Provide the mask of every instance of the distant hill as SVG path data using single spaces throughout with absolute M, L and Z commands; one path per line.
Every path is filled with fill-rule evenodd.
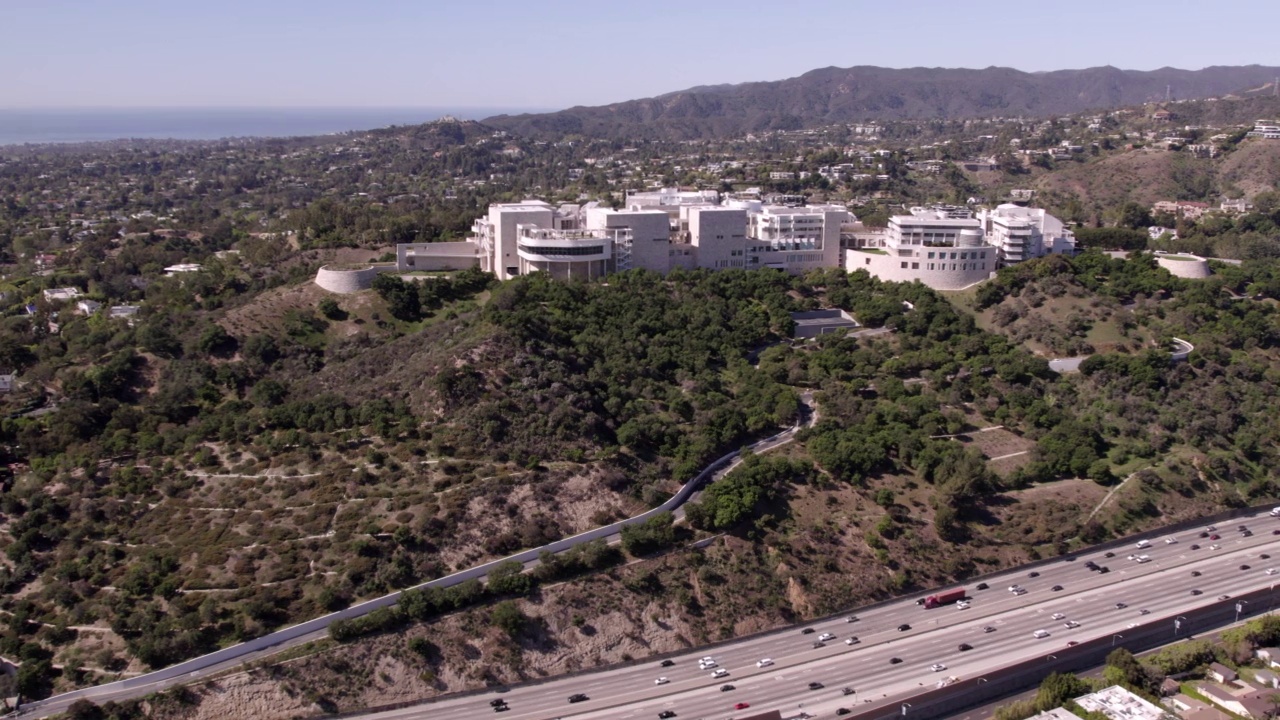
M 729 136 L 768 130 L 791 130 L 855 121 L 1010 116 L 1045 116 L 1132 105 L 1165 99 L 1167 89 L 1174 99 L 1192 99 L 1236 93 L 1269 94 L 1280 68 L 1254 65 L 1206 68 L 1194 71 L 1166 68 L 1150 71 L 1131 71 L 1108 67 L 1034 73 L 999 67 L 979 69 L 916 68 L 894 69 L 869 66 L 818 69 L 783 81 L 697 87 L 652 98 L 628 101 L 599 107 L 577 107 L 552 113 L 491 117 L 483 122 L 524 136 L 557 136 L 571 134 L 612 138 L 660 138 L 683 139 Z

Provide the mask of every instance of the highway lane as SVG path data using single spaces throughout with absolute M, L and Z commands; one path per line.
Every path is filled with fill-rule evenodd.
M 1109 559 L 1098 553 L 1081 554 L 1074 562 L 1063 560 L 1039 569 L 1039 578 L 1028 578 L 1026 571 L 1012 572 L 987 580 L 992 589 L 977 591 L 969 584 L 972 608 L 961 611 L 952 606 L 926 610 L 907 601 L 866 611 L 855 624 L 836 618 L 809 625 L 816 632 L 804 636 L 798 628 L 750 639 L 704 653 L 697 651 L 675 658 L 676 666 L 664 669 L 654 662 L 516 688 L 502 695 L 486 694 L 451 699 L 364 717 L 384 719 L 434 717 L 446 709 L 450 718 L 494 717 L 489 699 L 504 697 L 512 708 L 500 716 L 512 720 L 527 720 L 655 717 L 661 710 L 672 709 L 681 717 L 727 719 L 735 702 L 746 701 L 754 708 L 803 709 L 828 713 L 869 700 L 891 702 L 925 688 L 945 676 L 972 677 L 1029 657 L 1041 657 L 1077 638 L 1078 642 L 1105 634 L 1125 634 L 1129 623 L 1168 622 L 1173 638 L 1172 617 L 1192 607 L 1215 602 L 1220 594 L 1272 587 L 1280 578 L 1264 574 L 1268 567 L 1280 568 L 1280 537 L 1269 534 L 1280 522 L 1265 515 L 1245 521 L 1257 534 L 1241 538 L 1232 525 L 1221 529 L 1218 551 L 1194 532 L 1183 532 L 1173 546 L 1157 541 L 1144 552 L 1153 560 L 1142 565 L 1125 559 L 1126 550 Z M 731 673 L 724 680 L 697 669 L 696 658 L 708 653 Z M 811 644 L 823 631 L 837 634 L 837 640 L 815 650 Z M 1091 572 L 1083 566 L 1089 559 L 1112 568 L 1107 575 Z M 565 698 L 581 691 L 592 700 L 570 706 Z M 1026 587 L 1029 593 L 1017 597 L 1006 589 L 1012 582 Z M 851 648 L 842 642 L 852 632 L 862 641 Z M 767 656 L 776 664 L 761 670 L 754 663 Z M 947 664 L 947 670 L 936 674 L 928 666 L 936 661 Z M 856 696 L 842 696 L 839 689 L 847 685 L 859 690 Z M 1042 640 L 1031 637 L 1036 629 L 1046 629 L 1051 635 Z M 902 621 L 912 624 L 912 630 L 900 633 L 895 629 Z M 810 680 L 825 684 L 823 690 L 807 690 Z M 962 641 L 974 647 L 963 654 L 956 647 Z M 670 678 L 669 685 L 653 685 L 661 675 Z M 1069 630 L 1061 625 L 1069 619 L 1081 624 Z M 728 682 L 736 689 L 722 693 L 718 688 Z M 1262 552 L 1275 553 L 1273 560 L 1259 559 Z M 902 664 L 890 665 L 889 657 L 902 657 Z M 1190 596 L 1191 588 L 1203 589 L 1204 595 Z M 1051 619 L 1055 611 L 1066 615 L 1062 621 Z M 982 632 L 987 624 L 997 628 L 993 633 Z M 1116 601 L 1129 606 L 1116 610 Z
M 312 641 L 327 637 L 329 625 L 338 620 L 359 617 L 378 609 L 395 605 L 404 591 L 397 591 L 362 602 L 345 609 L 276 631 L 264 636 L 137 677 L 69 692 L 24 706 L 16 715 L 27 717 L 41 717 L 63 712 L 77 699 L 86 698 L 101 703 L 140 697 L 178 685 L 187 684 Z M 410 589 L 451 587 L 471 579 L 486 579 L 488 571 L 502 563 L 516 561 L 528 568 L 536 565 L 541 552 L 561 553 L 585 543 L 603 539 L 607 542 L 618 542 L 623 526 L 642 522 L 661 512 L 672 511 L 677 518 L 684 517 L 683 505 L 698 496 L 705 485 L 720 479 L 741 462 L 739 449 L 714 460 L 659 507 L 620 521 L 486 563 L 417 585 Z M 800 414 L 793 426 L 747 446 L 753 453 L 760 454 L 792 442 L 801 428 L 813 425 L 819 419 L 811 390 L 800 394 Z

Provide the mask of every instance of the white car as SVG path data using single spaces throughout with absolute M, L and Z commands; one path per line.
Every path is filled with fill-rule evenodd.
M 1065 617 L 1065 615 L 1061 613 L 1055 613 L 1051 616 L 1053 620 L 1063 620 Z
M 1216 550 L 1220 549 L 1220 545 L 1216 544 L 1213 544 L 1209 546 L 1210 551 L 1211 550 Z
M 1019 596 L 1026 594 L 1028 590 L 1020 587 L 1012 591 L 1014 595 Z
M 1136 557 L 1136 562 L 1140 564 L 1150 562 L 1151 560 L 1150 556 L 1144 554 Z
M 971 605 L 968 601 L 958 601 L 955 605 L 958 610 L 970 609 Z
M 669 678 L 665 677 L 660 677 L 655 680 L 655 685 L 664 685 L 669 683 Z
M 717 668 L 711 675 L 712 678 L 720 678 L 728 676 L 729 672 L 723 668 Z
M 1133 622 L 1129 623 L 1125 626 L 1129 629 L 1135 628 L 1139 626 L 1139 623 Z
M 1050 634 L 1047 630 L 1042 629 L 1034 631 L 1033 636 L 1038 639 L 1048 638 Z
M 1163 541 L 1167 544 L 1175 544 L 1179 541 L 1175 538 L 1173 537 L 1168 537 Z
M 775 662 L 770 658 L 766 658 L 759 660 L 756 664 L 758 668 L 762 668 L 772 666 Z
M 1073 629 L 1079 627 L 1081 623 L 1071 620 L 1064 623 L 1064 627 L 1069 629 Z
M 1015 584 L 1008 587 L 1008 591 L 1017 594 L 1022 589 L 1020 585 Z
M 704 670 L 713 668 L 717 667 L 718 663 L 711 659 L 705 658 L 699 661 L 699 667 Z
M 852 636 L 847 638 L 845 642 L 846 645 L 853 645 L 858 644 L 859 640 L 856 636 Z
M 940 672 L 946 670 L 946 666 L 940 663 L 936 663 L 932 665 L 931 664 L 930 669 L 935 672 Z
M 1271 568 L 1267 570 L 1266 569 L 1266 574 L 1269 575 L 1274 575 L 1278 572 L 1275 568 Z
M 1135 546 L 1139 549 L 1143 549 L 1147 548 L 1151 546 L 1151 542 L 1145 539 L 1137 542 Z
M 819 636 L 818 640 L 821 642 L 829 641 L 835 639 L 835 635 L 829 632 L 826 632 Z

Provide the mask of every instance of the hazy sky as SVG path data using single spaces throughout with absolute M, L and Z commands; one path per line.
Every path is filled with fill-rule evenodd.
M 1008 66 L 1031 71 L 1110 65 L 1131 69 L 1249 64 L 1280 65 L 1274 0 L 1222 0 L 1202 6 L 1139 0 L 1024 1 L 848 0 L 675 0 L 670 2 L 455 0 L 0 0 L 0 107 L 272 106 L 503 107 L 556 108 L 645 97 L 696 85 L 782 79 L 825 66 L 954 67 Z

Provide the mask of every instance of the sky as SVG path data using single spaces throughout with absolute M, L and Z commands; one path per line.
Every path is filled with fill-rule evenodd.
M 782 79 L 827 66 L 970 67 L 1004 66 L 1037 71 L 1110 65 L 1142 71 L 1167 66 L 1195 69 L 1211 65 L 1280 64 L 1280 45 L 1274 37 L 1275 0 L 1223 0 L 1195 7 L 1148 0 L 999 1 L 879 0 L 678 0 L 671 2 L 453 0 L 0 0 L 0 108 L 125 107 L 476 107 L 554 109 L 647 97 L 699 85 Z

